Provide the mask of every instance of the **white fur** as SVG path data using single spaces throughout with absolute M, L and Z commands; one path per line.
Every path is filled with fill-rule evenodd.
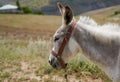
M 79 47 L 77 42 L 71 37 L 68 44 L 69 49 L 72 53 L 73 55 L 74 53 L 75 52 L 78 50 L 78 46 Z
M 89 25 L 93 26 L 97 26 L 98 25 L 95 20 L 94 20 L 91 18 L 87 16 L 80 16 L 79 22 Z
M 115 39 L 119 39 L 117 40 L 120 41 L 120 26 L 117 24 L 107 23 L 101 26 L 97 24 L 97 26 L 95 23 L 95 26 L 91 25 L 87 23 L 83 22 L 81 22 L 82 18 L 76 23 L 78 24 L 83 28 L 84 28 L 90 32 L 90 33 L 95 35 L 97 38 L 98 39 L 105 42 L 105 41 L 108 42 L 108 41 L 111 42 L 111 40 Z M 89 19 L 91 18 L 87 19 L 86 20 L 86 21 L 90 23 L 91 22 L 92 24 L 93 19 Z M 85 22 L 85 19 L 83 16 L 83 18 Z M 103 37 L 104 35 L 105 37 L 106 38 Z
M 100 25 L 93 19 L 89 17 L 85 16 L 80 16 L 80 18 L 78 22 L 80 24 L 95 28 L 99 28 L 98 27 L 102 29 L 103 30 L 107 30 L 116 31 L 120 31 L 120 26 L 118 24 L 114 23 L 106 23 L 102 25 Z M 94 26 L 95 27 L 93 27 L 93 26 Z

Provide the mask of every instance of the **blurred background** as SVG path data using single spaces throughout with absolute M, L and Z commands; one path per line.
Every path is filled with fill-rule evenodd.
M 120 1 L 118 0 L 0 0 L 0 6 L 4 6 L 8 4 L 14 5 L 18 6 L 22 8 L 24 7 L 28 7 L 30 9 L 34 12 L 40 12 L 40 11 L 45 14 L 50 15 L 59 15 L 59 12 L 56 4 L 57 2 L 61 2 L 65 4 L 69 4 L 72 8 L 74 12 L 74 15 L 79 15 L 79 14 L 87 12 L 93 10 L 104 8 L 112 6 L 115 6 L 120 4 Z

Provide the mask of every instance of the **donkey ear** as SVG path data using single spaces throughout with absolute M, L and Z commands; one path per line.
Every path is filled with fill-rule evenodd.
M 67 25 L 71 22 L 73 18 L 73 14 L 72 10 L 68 5 L 64 6 L 62 3 L 58 2 L 57 5 L 61 13 L 62 17 L 62 24 L 63 22 L 66 26 Z
M 58 2 L 57 5 L 62 16 L 63 16 L 63 15 L 65 11 L 64 6 L 63 7 L 62 3 Z
M 64 23 L 67 25 L 72 21 L 73 17 L 73 13 L 71 8 L 67 5 L 65 7 L 64 19 Z

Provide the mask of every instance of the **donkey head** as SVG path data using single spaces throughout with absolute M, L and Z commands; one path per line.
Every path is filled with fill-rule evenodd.
M 49 61 L 50 65 L 51 65 L 55 68 L 58 69 L 65 68 L 69 60 L 73 53 L 77 51 L 76 49 L 77 49 L 76 43 L 72 37 L 73 31 L 75 25 L 75 21 L 73 19 L 73 14 L 71 8 L 67 5 L 65 5 L 65 6 L 60 3 L 57 3 L 59 10 L 62 16 L 62 25 L 60 27 L 55 33 L 53 37 L 54 41 L 54 45 L 51 53 L 49 57 Z

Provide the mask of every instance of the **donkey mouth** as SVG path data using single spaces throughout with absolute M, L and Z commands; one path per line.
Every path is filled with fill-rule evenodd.
M 57 65 L 55 64 L 51 66 L 54 68 L 57 68 Z
M 63 69 L 61 65 L 59 63 L 55 63 L 57 64 L 52 65 L 52 67 L 58 70 Z M 67 62 L 65 65 L 65 69 L 67 66 Z
M 49 64 L 54 68 L 57 69 L 61 69 L 61 67 L 58 61 L 52 61 L 50 62 L 49 60 Z
M 61 64 L 60 66 L 59 62 L 57 62 L 53 64 L 52 67 L 58 70 L 62 69 Z

